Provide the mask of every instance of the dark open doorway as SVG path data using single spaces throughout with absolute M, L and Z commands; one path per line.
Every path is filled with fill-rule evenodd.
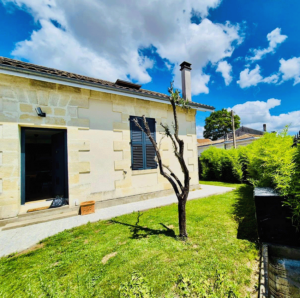
M 68 181 L 67 158 L 67 130 L 58 129 L 21 128 L 21 174 L 22 179 L 21 184 L 21 198 L 22 204 L 33 201 L 52 199 L 59 195 L 68 199 Z

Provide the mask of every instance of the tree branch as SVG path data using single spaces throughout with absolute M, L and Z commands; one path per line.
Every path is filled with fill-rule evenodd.
M 181 182 L 178 178 L 167 165 L 163 164 L 163 168 L 164 167 L 169 170 L 170 174 L 176 181 L 182 191 L 183 191 L 183 187 Z
M 167 125 L 163 125 L 161 122 L 160 124 L 165 130 L 167 136 L 170 137 L 173 144 L 174 149 L 177 153 L 178 150 L 178 147 L 171 133 L 170 134 L 170 130 L 168 126 Z
M 180 199 L 181 194 L 180 193 L 178 188 L 176 184 L 170 176 L 164 172 L 161 158 L 159 150 L 156 143 L 151 134 L 148 124 L 144 115 L 143 116 L 143 120 L 145 127 L 146 131 L 144 130 L 138 122 L 137 118 L 134 118 L 133 120 L 136 126 L 143 132 L 147 135 L 153 146 L 156 152 L 156 154 L 160 171 L 160 174 L 166 178 L 169 181 L 173 188 L 178 199 Z
M 156 143 L 151 134 L 148 124 L 144 115 L 142 116 L 145 129 L 143 129 L 136 118 L 133 120 L 136 126 L 143 132 L 147 135 L 154 148 L 156 152 L 156 156 L 161 175 L 165 177 L 171 184 L 177 196 L 178 200 L 186 200 L 189 189 L 190 178 L 188 169 L 184 159 L 184 142 L 179 137 L 179 133 L 178 118 L 176 109 L 176 105 L 180 105 L 181 104 L 184 109 L 186 102 L 180 98 L 178 89 L 173 93 L 173 85 L 171 82 L 171 86 L 169 89 L 170 96 L 169 99 L 172 107 L 174 119 L 174 135 L 172 135 L 168 126 L 161 123 L 161 125 L 164 129 L 167 136 L 170 137 L 174 148 L 174 153 L 181 167 L 181 169 L 184 175 L 184 186 L 181 182 L 177 176 L 172 172 L 170 168 L 162 164 L 160 152 L 158 147 Z M 168 175 L 164 170 L 164 168 L 168 169 L 171 175 Z M 179 185 L 180 191 L 179 191 L 178 187 Z
M 179 95 L 176 93 L 174 94 L 173 92 L 173 96 L 170 96 L 170 101 L 172 106 L 174 119 L 175 123 L 174 125 L 174 129 L 175 131 L 174 136 L 179 145 L 179 152 L 175 152 L 175 154 L 181 166 L 181 168 L 184 174 L 184 183 L 185 187 L 189 187 L 189 179 L 190 181 L 189 173 L 188 169 L 184 160 L 184 143 L 178 136 L 178 121 L 176 107 L 174 96 L 174 95 L 177 96 Z

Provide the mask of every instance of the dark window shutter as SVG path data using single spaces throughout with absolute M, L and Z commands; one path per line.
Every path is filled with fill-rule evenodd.
M 132 170 L 139 170 L 144 169 L 144 165 L 143 150 L 143 145 L 133 144 L 132 147 Z
M 130 120 L 131 142 L 132 164 L 132 170 L 152 169 L 157 168 L 157 164 L 155 160 L 156 153 L 154 148 L 152 144 L 147 135 L 138 128 L 132 120 L 136 118 L 143 129 L 144 129 L 143 119 L 140 117 L 130 116 Z M 146 118 L 152 136 L 156 141 L 155 130 L 155 119 L 150 118 Z
M 151 135 L 156 142 L 155 126 L 155 119 L 149 118 L 147 118 L 147 122 L 151 133 Z M 146 143 L 148 144 L 152 144 L 148 136 L 144 136 L 146 137 Z
M 148 136 L 145 136 L 146 140 L 146 168 L 149 169 L 153 169 L 157 168 L 157 164 L 155 160 L 156 154 L 155 150 Z M 155 119 L 149 118 L 147 120 L 151 134 L 151 135 L 156 142 L 155 125 Z
M 131 116 L 130 119 L 131 142 L 132 165 L 132 170 L 140 170 L 144 168 L 143 144 L 143 132 L 137 127 L 133 121 L 134 117 L 138 119 L 140 126 L 141 124 L 141 120 L 140 118 Z
M 131 142 L 133 143 L 137 143 L 141 144 L 142 142 L 143 136 L 143 132 L 137 127 L 133 121 L 133 119 L 137 118 L 140 125 L 141 125 L 143 128 L 141 119 L 138 118 L 140 117 L 132 117 L 131 115 L 130 119 L 130 123 L 131 137 Z
M 157 168 L 157 164 L 155 160 L 156 154 L 155 150 L 152 144 L 146 144 L 146 168 L 150 169 L 154 169 Z

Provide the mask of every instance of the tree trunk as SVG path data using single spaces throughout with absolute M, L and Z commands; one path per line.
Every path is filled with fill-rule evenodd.
M 174 153 L 181 167 L 182 172 L 184 175 L 184 186 L 174 172 L 170 168 L 162 163 L 160 152 L 160 149 L 157 144 L 152 135 L 148 124 L 145 115 L 141 116 L 143 117 L 144 129 L 140 124 L 137 118 L 133 119 L 136 126 L 143 132 L 147 135 L 155 150 L 156 154 L 157 161 L 161 175 L 169 181 L 173 188 L 178 200 L 179 229 L 179 237 L 184 240 L 187 238 L 186 223 L 186 205 L 187 199 L 189 192 L 190 182 L 189 171 L 184 159 L 184 141 L 180 139 L 178 135 L 179 131 L 178 120 L 177 116 L 176 105 L 178 105 L 183 108 L 187 108 L 186 103 L 180 98 L 178 89 L 173 93 L 173 85 L 171 82 L 171 86 L 169 89 L 170 96 L 169 99 L 172 106 L 174 119 L 174 136 L 172 135 L 168 126 L 161 123 L 161 126 L 164 128 L 166 136 L 170 137 L 173 145 Z M 171 173 L 169 174 L 164 171 L 164 167 Z
M 186 223 L 186 208 L 187 194 L 186 196 L 178 201 L 179 225 L 179 237 L 183 239 L 185 239 L 187 238 Z

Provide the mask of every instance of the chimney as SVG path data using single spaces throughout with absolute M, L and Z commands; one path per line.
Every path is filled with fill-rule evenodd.
M 183 99 L 190 101 L 192 101 L 191 96 L 191 64 L 185 61 L 180 64 L 181 68 L 180 67 L 182 82 L 182 95 Z
M 263 124 L 263 131 L 266 132 L 267 130 L 266 124 Z

